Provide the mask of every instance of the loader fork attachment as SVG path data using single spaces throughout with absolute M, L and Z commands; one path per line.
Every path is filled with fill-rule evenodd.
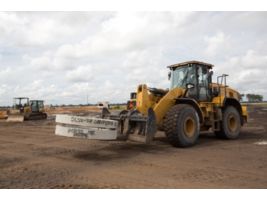
M 142 142 L 140 143 L 150 144 L 152 141 L 154 137 L 157 130 L 156 123 L 156 119 L 154 111 L 150 108 L 148 111 L 148 115 L 144 116 L 137 111 L 136 110 L 128 112 L 127 116 L 122 116 L 120 122 L 119 121 L 120 126 L 118 130 L 119 130 L 119 135 L 131 141 Z

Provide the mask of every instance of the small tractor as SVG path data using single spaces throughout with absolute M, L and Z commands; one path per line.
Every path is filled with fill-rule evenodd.
M 29 100 L 29 98 L 27 97 L 17 97 L 12 100 L 14 101 L 13 106 L 8 112 L 8 116 L 7 121 L 14 121 L 21 122 L 25 120 L 30 120 L 45 119 L 47 118 L 47 114 L 44 111 L 44 101 L 42 100 Z
M 118 122 L 117 133 L 117 139 L 133 140 L 149 144 L 153 139 L 158 129 L 164 131 L 170 144 L 176 147 L 188 147 L 196 144 L 200 133 L 207 132 L 214 133 L 218 138 L 235 139 L 239 136 L 241 127 L 247 120 L 247 108 L 240 104 L 241 95 L 235 90 L 226 85 L 226 78 L 228 75 L 224 74 L 221 76 L 217 77 L 217 83 L 212 83 L 213 65 L 198 61 L 189 61 L 168 66 L 170 71 L 168 75 L 170 82 L 170 88 L 166 90 L 165 89 L 151 88 L 144 84 L 138 85 L 136 93 L 136 104 L 135 109 L 124 110 L 117 114 L 113 114 L 104 109 L 102 115 L 103 120 L 107 119 L 106 123 L 112 120 Z M 83 133 L 84 138 L 88 137 Z M 105 123 L 98 120 L 101 124 Z

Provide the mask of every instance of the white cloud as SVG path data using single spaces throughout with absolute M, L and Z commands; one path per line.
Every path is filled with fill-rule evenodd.
M 254 91 L 263 94 L 267 99 L 266 84 L 265 80 L 267 57 L 267 26 L 263 26 L 267 16 L 266 12 L 144 12 L 21 12 L 17 13 L 11 12 L 0 12 L 0 95 L 8 97 L 0 100 L 0 104 L 12 104 L 12 97 L 20 95 L 44 99 L 49 103 L 85 103 L 88 95 L 89 103 L 104 100 L 115 102 L 125 102 L 129 97 L 129 93 L 135 90 L 138 84 L 147 83 L 151 87 L 160 87 L 165 88 L 169 86 L 167 65 L 188 60 L 197 59 L 215 64 L 215 74 L 227 73 L 231 75 L 228 79 L 230 85 L 242 92 Z
M 219 53 L 221 53 L 221 49 L 224 49 L 225 52 L 228 48 L 228 42 L 229 38 L 222 32 L 219 32 L 215 35 L 210 37 L 206 37 L 205 40 L 207 43 L 207 48 L 205 50 L 206 55 L 209 56 L 213 56 Z
M 50 69 L 52 68 L 51 63 L 51 61 L 49 57 L 47 56 L 42 56 L 41 57 L 33 58 L 31 61 L 31 65 L 34 67 L 38 67 L 36 68 L 41 69 L 45 70 Z
M 253 50 L 248 50 L 245 55 L 238 58 L 238 57 L 233 59 L 233 62 L 236 63 L 237 63 L 245 68 L 251 69 L 252 68 L 258 68 L 265 69 L 267 65 L 267 54 L 263 55 L 258 52 L 257 52 Z
M 217 75 L 219 74 L 218 72 L 223 73 L 229 74 L 228 81 L 230 85 L 237 89 L 242 93 L 258 93 L 263 95 L 267 98 L 267 92 L 266 88 L 267 82 L 266 76 L 267 72 L 267 53 L 265 54 L 260 53 L 253 50 L 247 50 L 247 52 L 243 55 L 231 57 L 224 62 L 219 64 Z
M 80 66 L 75 69 L 67 72 L 66 75 L 66 79 L 72 82 L 87 82 L 94 81 L 93 73 L 92 68 L 91 66 Z

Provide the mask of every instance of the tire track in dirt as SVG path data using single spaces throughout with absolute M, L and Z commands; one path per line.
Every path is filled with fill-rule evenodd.
M 217 139 L 211 134 L 202 135 L 197 145 L 191 148 L 181 149 L 174 148 L 167 143 L 161 132 L 158 133 L 156 140 L 153 144 L 148 146 L 132 142 L 114 141 L 92 141 L 61 137 L 54 135 L 55 122 L 47 120 L 32 121 L 10 124 L 0 122 L 0 188 L 267 188 L 267 151 L 266 146 L 254 145 L 256 141 L 267 139 L 266 124 L 267 112 L 263 113 L 256 112 L 249 116 L 254 118 L 249 126 L 243 129 L 239 140 L 231 141 Z

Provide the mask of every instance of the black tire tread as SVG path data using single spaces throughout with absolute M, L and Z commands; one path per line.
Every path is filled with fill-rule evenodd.
M 223 119 L 220 125 L 221 126 L 221 130 L 219 131 L 215 131 L 216 138 L 217 137 L 221 139 L 235 139 L 239 136 L 232 138 L 228 136 L 224 127 L 224 113 L 228 112 L 228 110 L 234 110 L 238 113 L 237 109 L 233 106 L 228 106 L 224 109 L 223 114 Z
M 176 147 L 183 147 L 192 146 L 185 143 L 179 139 L 177 131 L 178 119 L 179 119 L 181 114 L 182 114 L 181 110 L 192 106 L 185 104 L 178 104 L 174 106 L 167 112 L 167 113 L 163 122 L 163 125 L 165 133 L 170 144 Z

